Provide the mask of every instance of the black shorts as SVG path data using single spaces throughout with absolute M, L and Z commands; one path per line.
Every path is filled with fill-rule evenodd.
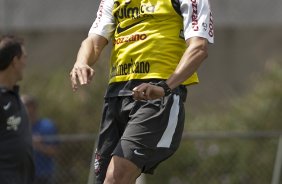
M 186 96 L 186 90 L 184 95 L 176 94 L 172 94 L 166 97 L 154 100 L 142 101 L 135 101 L 131 96 L 106 98 L 105 101 L 102 120 L 95 157 L 95 171 L 97 178 L 97 183 L 103 183 L 109 162 L 112 156 L 114 155 L 128 159 L 136 165 L 144 173 L 152 173 L 158 164 L 169 157 L 175 152 L 179 145 L 181 140 L 184 124 L 185 113 L 183 101 L 183 96 Z

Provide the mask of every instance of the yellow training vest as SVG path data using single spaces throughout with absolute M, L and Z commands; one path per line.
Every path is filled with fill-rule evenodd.
M 186 49 L 186 44 L 183 35 L 183 19 L 176 11 L 172 5 L 172 0 L 115 0 L 113 12 L 116 23 L 116 28 L 113 39 L 113 47 L 111 60 L 110 77 L 109 83 L 127 81 L 134 79 L 149 79 L 153 78 L 158 79 L 167 79 L 173 73 Z M 198 83 L 198 78 L 196 72 L 182 84 L 186 85 L 194 83 Z

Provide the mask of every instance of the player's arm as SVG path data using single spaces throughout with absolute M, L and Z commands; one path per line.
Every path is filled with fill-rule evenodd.
M 180 61 L 176 69 L 166 82 L 169 87 L 173 89 L 179 85 L 192 75 L 199 67 L 204 60 L 208 55 L 208 43 L 213 43 L 214 34 L 213 31 L 213 20 L 209 0 L 195 1 L 190 1 L 180 0 L 180 7 L 183 17 L 184 33 L 187 45 L 187 48 Z M 196 15 L 196 20 L 194 19 Z
M 177 87 L 194 73 L 195 73 L 203 61 L 207 58 L 208 54 L 208 42 L 205 38 L 197 37 L 193 37 L 189 39 L 186 42 L 188 46 L 179 63 L 176 69 L 166 82 L 170 89 L 173 89 Z
M 81 85 L 85 85 L 89 83 L 92 79 L 95 73 L 94 69 L 90 67 L 92 66 L 96 63 L 99 57 L 101 52 L 108 42 L 107 39 L 102 36 L 95 34 L 90 34 L 82 43 L 80 48 L 78 52 L 77 58 L 72 70 L 71 69 L 70 75 L 72 87 L 74 91 L 77 90 L 78 86 Z
M 210 7 L 209 0 L 193 1 L 179 0 L 180 4 L 180 9 L 182 13 L 185 39 L 187 44 L 187 48 L 174 72 L 171 75 L 165 82 L 170 89 L 174 89 L 191 76 L 196 71 L 207 56 L 207 48 L 208 43 L 213 43 L 213 39 L 214 35 L 213 30 L 213 22 L 212 15 Z M 165 95 L 164 89 L 158 86 L 147 84 L 145 83 L 133 89 L 133 97 L 138 100 L 141 99 L 152 99 L 159 98 Z M 193 20 L 195 17 L 195 8 L 197 13 L 197 25 L 195 28 L 195 20 Z
M 207 58 L 208 54 L 207 48 L 208 46 L 208 42 L 205 38 L 197 37 L 191 37 L 193 38 L 189 38 L 186 42 L 188 46 L 179 63 L 177 67 L 170 77 L 166 80 L 166 83 L 170 89 L 173 89 L 177 87 L 193 74 L 195 72 L 196 72 L 199 67 L 203 61 Z M 143 83 L 133 89 L 133 97 L 138 100 L 145 99 L 154 99 L 162 97 L 165 95 L 164 89 L 161 87 L 147 83 Z
M 112 12 L 114 4 L 114 0 L 101 0 L 99 8 L 97 12 L 97 16 L 90 29 L 88 38 L 85 39 L 82 43 L 77 56 L 77 59 L 71 72 L 70 73 L 71 81 L 73 90 L 76 91 L 79 85 L 84 85 L 89 83 L 93 77 L 95 72 L 92 67 L 97 61 L 101 52 L 110 39 L 115 29 L 115 23 L 114 18 Z

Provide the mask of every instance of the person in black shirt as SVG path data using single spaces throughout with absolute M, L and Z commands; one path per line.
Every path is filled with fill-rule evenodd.
M 22 40 L 14 36 L 4 36 L 0 38 L 0 184 L 32 184 L 34 176 L 33 150 L 30 126 L 25 108 L 20 99 L 19 94 L 19 88 L 17 84 L 23 77 L 23 72 L 26 62 L 27 54 Z

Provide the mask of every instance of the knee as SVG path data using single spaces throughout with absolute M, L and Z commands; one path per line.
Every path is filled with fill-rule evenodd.
M 106 175 L 105 182 L 103 183 L 110 184 L 120 184 L 124 183 L 124 181 L 128 178 L 126 174 L 127 173 L 122 170 L 115 168 L 108 168 Z
M 105 184 L 131 184 L 135 182 L 136 178 L 140 175 L 140 171 L 134 164 L 127 160 L 122 158 L 114 157 L 111 161 L 107 170 L 106 177 L 104 183 Z

